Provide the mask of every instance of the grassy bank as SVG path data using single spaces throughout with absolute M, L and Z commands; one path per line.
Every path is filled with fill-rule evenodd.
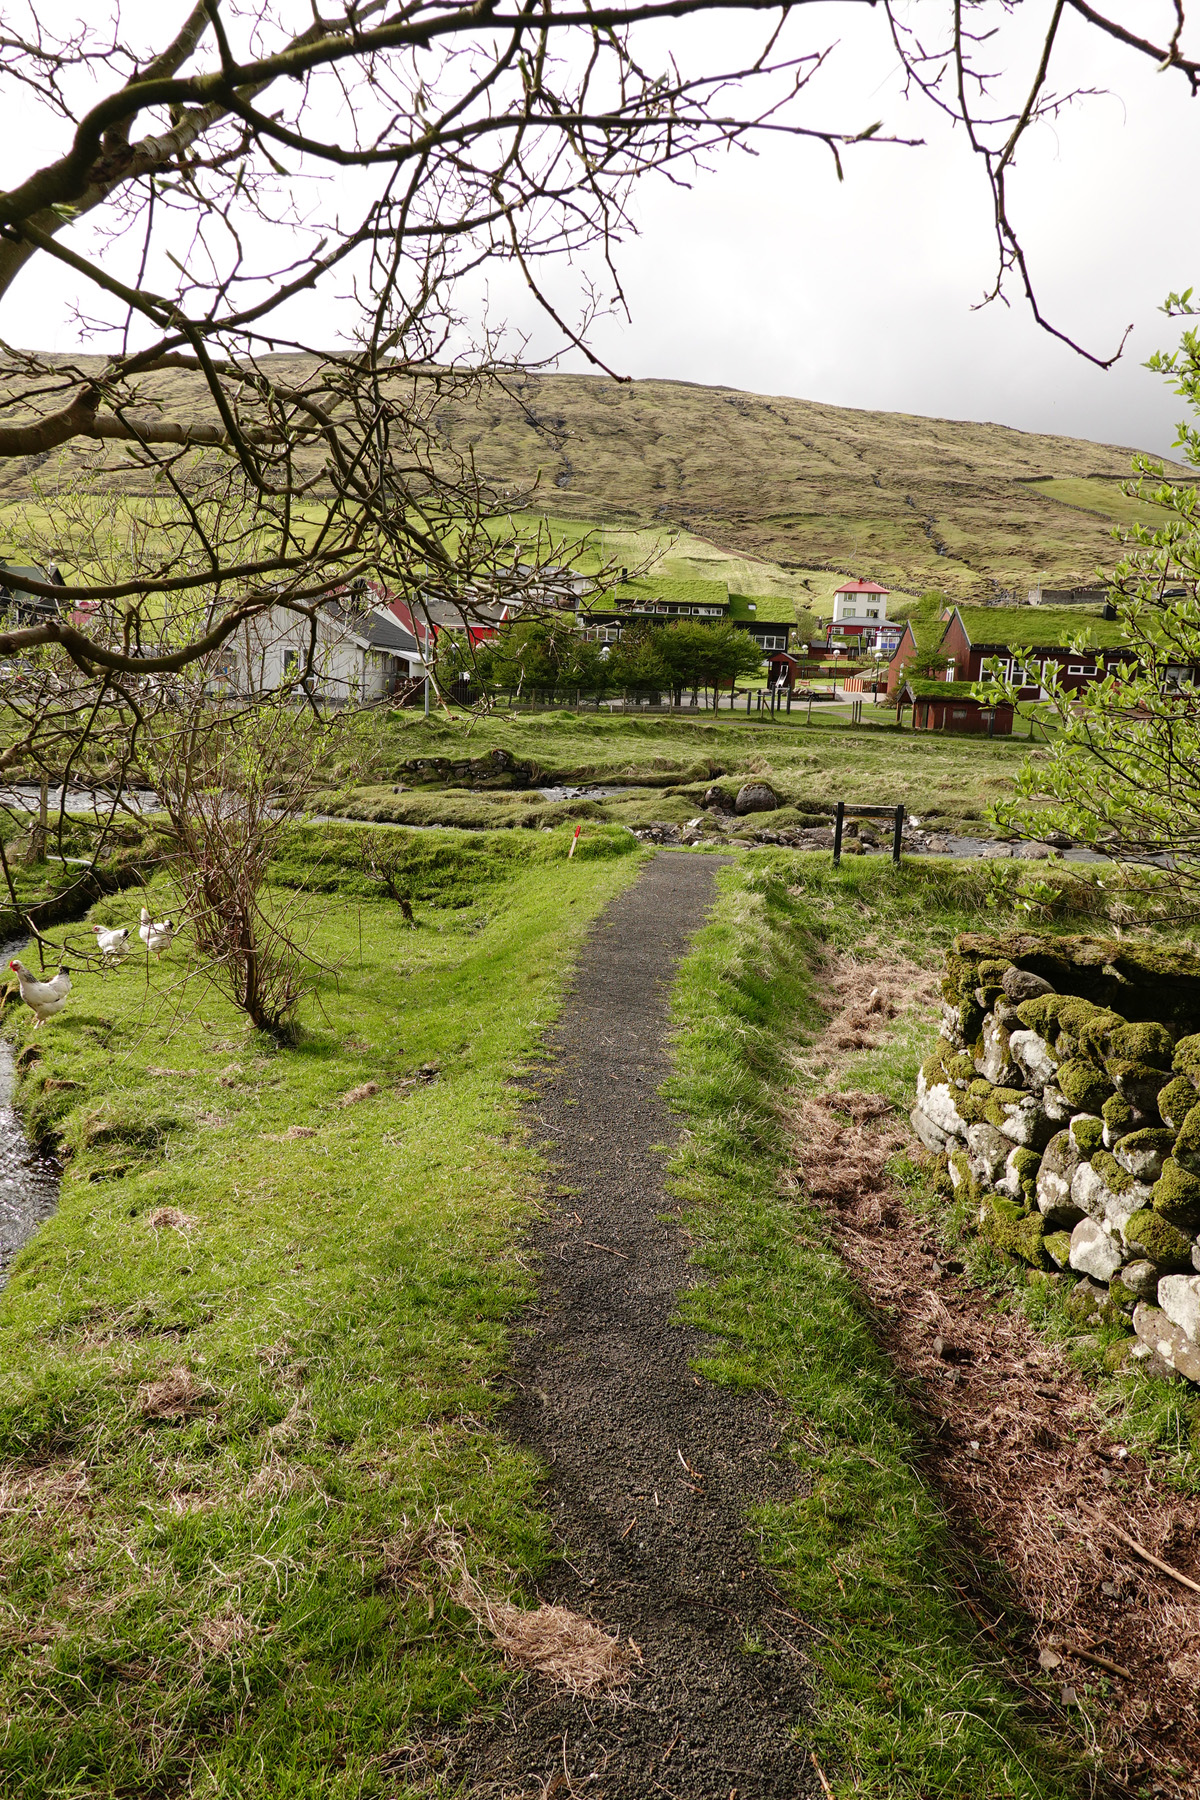
M 328 773 L 331 788 L 320 803 L 323 810 L 408 823 L 520 824 L 538 807 L 538 795 L 469 792 L 480 778 L 466 769 L 446 780 L 429 773 L 415 775 L 407 765 L 420 758 L 479 759 L 497 747 L 536 768 L 539 785 L 635 785 L 642 793 L 599 803 L 602 814 L 616 822 L 636 823 L 640 817 L 685 818 L 714 777 L 766 777 L 790 802 L 903 804 L 923 820 L 944 827 L 983 820 L 991 803 L 1010 793 L 1031 746 L 1025 738 L 991 740 L 896 731 L 892 714 L 883 709 L 873 721 L 869 711 L 862 727 L 831 718 L 763 723 L 736 715 L 708 721 L 553 713 L 469 720 L 401 713 L 367 722 Z
M 0 1791 L 36 1799 L 67 1795 L 366 1796 L 398 1792 L 404 1741 L 448 1725 L 504 1682 L 500 1664 L 428 1550 L 450 1528 L 485 1587 L 512 1593 L 545 1549 L 529 1465 L 496 1430 L 507 1320 L 530 1290 L 514 1241 L 537 1199 L 540 1166 L 518 1130 L 512 1074 L 554 1012 L 560 981 L 592 916 L 637 870 L 628 835 L 595 833 L 567 863 L 568 837 L 413 841 L 414 931 L 361 880 L 352 830 L 293 833 L 279 878 L 315 888 L 315 944 L 326 966 L 299 1046 L 283 1050 L 259 1037 L 188 970 L 185 944 L 149 970 L 136 956 L 117 975 L 79 974 L 67 1013 L 36 1034 L 16 1014 L 22 1101 L 37 1128 L 69 1151 L 60 1209 L 16 1261 L 0 1304 L 0 1539 L 6 1607 L 0 1643 Z M 130 907 L 112 897 L 92 917 L 127 921 Z
M 723 901 L 683 968 L 676 993 L 678 1073 L 671 1089 L 688 1127 L 675 1170 L 676 1189 L 688 1202 L 708 1283 L 685 1296 L 683 1313 L 720 1340 L 705 1366 L 712 1378 L 776 1392 L 792 1410 L 784 1447 L 797 1469 L 797 1498 L 765 1510 L 758 1521 L 764 1556 L 815 1635 L 809 1651 L 817 1667 L 815 1749 L 838 1791 L 912 1798 L 1020 1796 L 1040 1800 L 1086 1792 L 1087 1780 L 1077 1752 L 1036 1719 L 1009 1678 L 1005 1638 L 1019 1627 L 996 1573 L 971 1565 L 917 1467 L 920 1440 L 902 1388 L 876 1342 L 856 1289 L 831 1245 L 822 1218 L 785 1182 L 791 1156 L 781 1112 L 795 1072 L 790 1054 L 820 1022 L 810 953 L 823 938 L 859 946 L 873 931 L 908 937 L 910 950 L 930 950 L 932 934 L 969 920 L 973 891 L 943 870 L 922 911 L 923 870 L 858 867 L 837 877 L 814 857 L 757 857 L 722 875 Z M 960 1596 L 986 1592 L 993 1635 L 984 1638 Z M 918 1047 L 901 1042 L 895 1053 L 904 1066 Z

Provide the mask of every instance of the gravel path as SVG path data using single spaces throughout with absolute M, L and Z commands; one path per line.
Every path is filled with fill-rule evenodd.
M 714 901 L 716 859 L 664 853 L 605 911 L 581 956 L 571 993 L 550 1042 L 556 1062 L 538 1081 L 530 1106 L 561 1183 L 573 1190 L 536 1229 L 543 1282 L 514 1348 L 517 1397 L 508 1411 L 508 1430 L 548 1467 L 544 1498 L 561 1555 L 539 1587 L 540 1599 L 571 1607 L 635 1641 L 644 1655 L 629 1701 L 574 1699 L 533 1678 L 516 1689 L 506 1714 L 472 1728 L 452 1757 L 452 1772 L 474 1794 L 499 1796 L 604 1795 L 606 1800 L 775 1800 L 796 1800 L 818 1786 L 801 1736 L 807 1689 L 798 1635 L 805 1631 L 758 1567 L 746 1515 L 755 1502 L 791 1492 L 795 1477 L 774 1452 L 781 1424 L 765 1396 L 720 1389 L 696 1376 L 689 1364 L 711 1340 L 671 1321 L 677 1292 L 695 1281 L 685 1231 L 665 1219 L 664 1148 L 677 1130 L 657 1090 L 669 1070 L 665 1048 L 668 991 L 678 962 Z

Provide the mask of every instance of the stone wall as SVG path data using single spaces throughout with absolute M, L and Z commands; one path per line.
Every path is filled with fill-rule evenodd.
M 1106 1322 L 1130 1332 L 1130 1354 L 1151 1369 L 1200 1381 L 1200 959 L 1101 939 L 1025 935 L 959 937 L 947 961 L 940 1046 L 921 1068 L 913 1124 L 925 1145 L 946 1157 L 955 1191 L 970 1198 L 980 1231 L 1000 1248 L 1038 1269 L 1062 1272 L 1073 1283 L 1067 1306 L 1086 1323 Z

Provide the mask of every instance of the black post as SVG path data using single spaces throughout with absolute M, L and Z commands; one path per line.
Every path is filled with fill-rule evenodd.
M 747 702 L 746 706 L 747 716 L 750 716 L 751 712 L 751 693 L 752 691 L 748 686 L 746 694 L 746 698 Z
M 792 709 L 792 698 L 793 696 L 792 689 L 789 685 L 787 692 L 787 712 L 789 716 Z
M 905 812 L 905 807 L 901 804 L 896 807 L 894 829 L 892 859 L 894 864 L 899 866 L 901 859 L 902 836 Z
M 845 807 L 844 801 L 837 801 L 836 806 L 834 843 L 833 850 L 833 865 L 836 869 L 840 863 L 842 844 Z

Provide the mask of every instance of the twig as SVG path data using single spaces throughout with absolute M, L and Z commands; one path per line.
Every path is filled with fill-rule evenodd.
M 834 1793 L 818 1761 L 815 1751 L 810 1751 L 810 1760 L 820 1782 L 823 1793 L 827 1800 L 836 1800 Z
M 1091 1663 L 1127 1681 L 1132 1681 L 1133 1677 L 1127 1669 L 1096 1652 L 1091 1651 L 1065 1640 L 1060 1640 L 1059 1647 L 1068 1654 Z
M 1200 1594 L 1200 1584 L 1185 1575 L 1153 1554 L 1120 1528 L 1101 1519 L 1097 1519 L 1097 1523 L 1106 1526 L 1108 1530 L 1136 1554 L 1163 1573 L 1194 1592 Z
M 619 1251 L 610 1246 L 594 1242 L 590 1240 L 582 1240 L 585 1246 L 598 1249 L 617 1256 L 624 1260 L 629 1260 L 628 1254 Z

